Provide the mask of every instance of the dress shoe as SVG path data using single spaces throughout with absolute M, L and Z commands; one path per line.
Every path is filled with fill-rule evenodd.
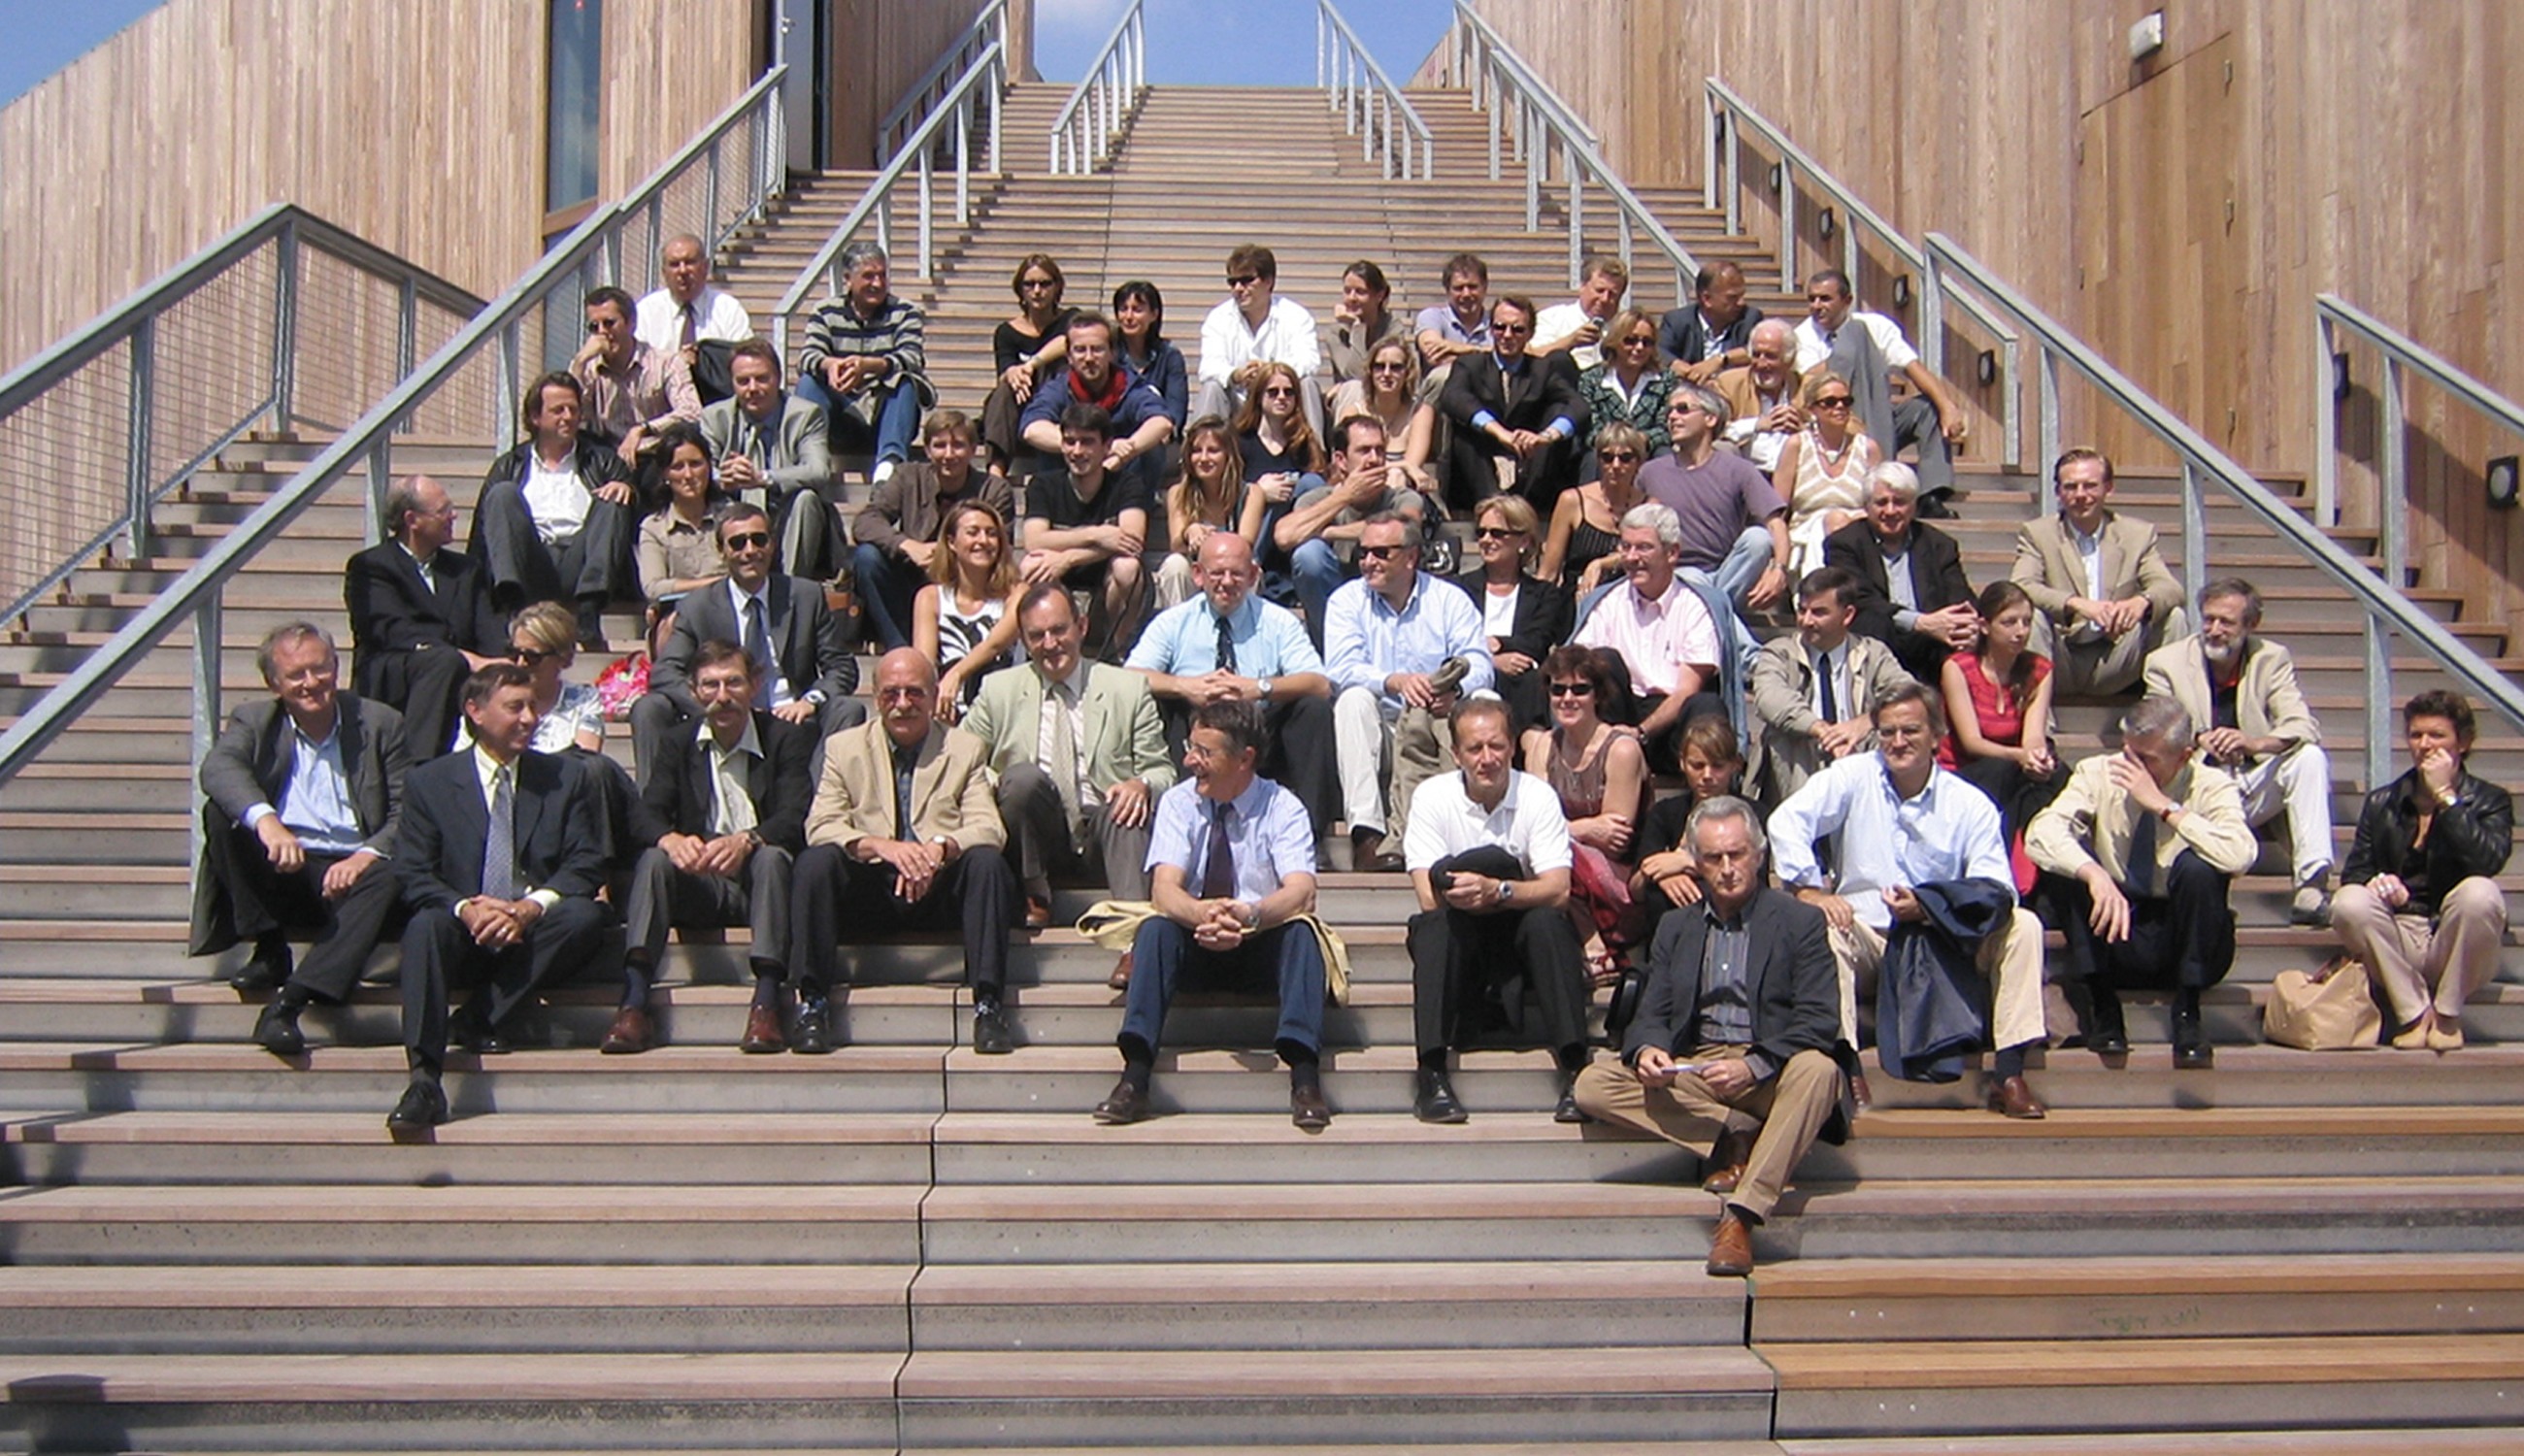
M 1559 1074 L 1559 1094 L 1554 1113 L 1554 1122 L 1566 1125 L 1583 1124 L 1591 1120 L 1578 1104 L 1575 1094 L 1575 1089 L 1578 1073 L 1574 1071 L 1565 1071 Z
M 1958 513 L 1946 492 L 1923 494 L 1917 501 L 1915 514 L 1918 519 L 1958 519 Z
M 1361 872 L 1393 872 L 1404 868 L 1403 856 L 1397 851 L 1388 849 L 1386 836 L 1377 831 L 1362 831 L 1353 833 L 1352 869 Z
M 816 996 L 801 1000 L 790 1045 L 792 1053 L 817 1055 L 830 1053 L 836 1047 L 832 1034 L 830 1005 L 826 997 Z
M 639 1054 L 656 1044 L 653 1019 L 645 1007 L 631 1006 L 620 1009 L 601 1043 L 601 1054 L 613 1055 Z
M 1421 1068 L 1416 1073 L 1414 1115 L 1421 1122 L 1435 1124 L 1461 1124 L 1468 1121 L 1468 1113 L 1456 1097 L 1447 1073 L 1442 1069 Z
M 289 980 L 294 968 L 294 953 L 285 940 L 259 944 L 254 953 L 230 979 L 230 985 L 241 994 L 252 995 L 269 995 L 279 990 Z
M 1704 1165 L 1705 1176 L 1701 1185 L 1704 1190 L 1721 1195 L 1731 1194 L 1739 1188 L 1747 1167 L 1753 1144 L 1753 1138 L 1740 1130 L 1729 1128 L 1721 1135 Z
M 2173 1067 L 2178 1070 L 2202 1070 L 2213 1067 L 2214 1056 L 2201 1018 L 2197 992 L 2177 993 L 2172 1017 Z
M 1052 923 L 1052 908 L 1047 899 L 1029 895 L 1025 897 L 1024 927 L 1030 930 L 1047 929 Z
M 977 1001 L 973 1032 L 973 1048 L 977 1053 L 989 1055 L 1009 1054 L 1014 1048 L 1013 1035 L 1001 1003 L 995 999 Z
M 299 1024 L 300 1008 L 275 999 L 262 1011 L 254 1028 L 253 1040 L 266 1050 L 276 1056 L 290 1058 L 305 1054 L 306 1043 Z
M 2041 1120 L 2047 1115 L 2047 1108 L 2031 1092 L 2024 1078 L 2018 1075 L 1994 1081 L 1987 1090 L 1988 1108 L 2008 1118 L 2017 1120 Z
M 2302 886 L 2295 892 L 2290 914 L 2291 923 L 2298 926 L 2320 928 L 2329 925 L 2331 898 L 2318 883 Z
M 1291 1085 L 1290 1103 L 1292 1124 L 1300 1130 L 1315 1132 L 1328 1128 L 1333 1114 L 1319 1082 Z
M 397 1141 L 419 1141 L 426 1138 L 429 1130 L 450 1120 L 449 1107 L 442 1088 L 434 1078 L 415 1076 L 386 1120 L 389 1135 Z
M 1126 1076 L 1118 1082 L 1108 1096 L 1092 1110 L 1092 1117 L 1098 1124 L 1119 1126 L 1135 1123 L 1148 1116 L 1147 1092 L 1139 1084 Z
M 1716 1277 L 1746 1277 L 1753 1271 L 1754 1259 L 1750 1229 L 1733 1206 L 1725 1207 L 1716 1226 L 1706 1265 L 1707 1274 Z
M 2085 1032 L 2085 1042 L 2088 1048 L 2103 1057 L 2125 1057 L 2130 1049 L 2121 1005 L 2115 992 L 2090 984 L 2091 1009 Z
M 450 1040 L 454 1045 L 481 1056 L 505 1055 L 510 1050 L 510 1043 L 501 1028 L 482 1020 L 468 1016 L 461 1016 L 451 1023 Z
M 756 1054 L 777 1053 L 787 1050 L 788 1043 L 783 1029 L 781 1008 L 777 1002 L 757 1001 L 751 1007 L 740 1043 L 742 1052 Z
M 2442 1052 L 2460 1049 L 2466 1044 L 2463 1030 L 2459 1021 L 2440 1013 L 2426 1032 L 2426 1044 L 2429 1049 Z
M 1849 1083 L 1851 1102 L 1858 1112 L 1871 1111 L 1873 1104 L 1870 1088 L 1863 1071 L 1852 1071 L 1849 1075 Z
M 1117 991 L 1126 991 L 1130 985 L 1135 965 L 1135 950 L 1124 950 L 1108 977 L 1108 988 Z

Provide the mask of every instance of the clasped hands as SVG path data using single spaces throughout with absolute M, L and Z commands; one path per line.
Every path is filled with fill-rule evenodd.
M 1222 952 L 1236 949 L 1259 928 L 1259 906 L 1228 898 L 1214 898 L 1195 901 L 1201 917 L 1191 927 L 1194 944 L 1206 950 Z
M 705 840 L 696 835 L 672 833 L 660 839 L 658 844 L 676 869 L 688 874 L 724 878 L 731 877 L 749 861 L 756 842 L 751 833 L 736 833 Z
M 545 913 L 541 901 L 525 898 L 505 900 L 485 896 L 468 898 L 455 912 L 477 946 L 490 950 L 503 950 L 521 943 L 530 928 Z

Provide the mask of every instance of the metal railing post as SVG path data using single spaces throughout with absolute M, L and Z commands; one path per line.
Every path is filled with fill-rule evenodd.
M 212 590 L 194 614 L 194 638 L 190 660 L 190 761 L 197 763 L 206 760 L 218 736 L 220 726 L 223 615 L 222 587 Z M 201 813 L 186 814 L 190 851 L 186 860 L 196 878 L 203 872 L 205 823 Z
M 2058 356 L 2056 352 L 2044 344 L 2041 348 L 2039 375 L 2039 458 L 2031 463 L 2037 478 L 2034 490 L 2034 516 L 2043 514 L 2050 476 L 2061 453 L 2063 433 Z
M 959 227 L 970 225 L 971 125 L 972 103 L 969 96 L 955 107 L 955 196 L 956 219 Z
M 2403 384 L 2400 363 L 2388 354 L 2382 364 L 2381 501 L 2379 514 L 2379 551 L 2385 582 L 2395 592 L 2407 590 L 2407 461 L 2404 416 Z
M 988 112 L 988 154 L 991 172 L 996 177 L 1002 173 L 1001 146 L 1003 115 L 1002 93 L 1006 85 L 1006 70 L 1003 52 L 1002 58 L 994 62 L 992 70 L 992 84 L 985 88 L 988 93 L 986 100 Z
M 125 471 L 127 522 L 125 537 L 127 558 L 136 561 L 148 556 L 153 538 L 151 449 L 154 414 L 154 352 L 156 317 L 153 314 L 140 321 L 131 335 L 126 428 L 127 458 Z
M 1919 339 L 1917 351 L 1926 369 L 1932 374 L 1943 376 L 1945 348 L 1943 321 L 1945 310 L 1945 298 L 1942 272 L 1932 256 L 1921 271 L 1921 289 L 1919 299 Z
M 2183 502 L 2182 510 L 2183 572 L 2185 602 L 2196 602 L 2201 588 L 2208 579 L 2208 536 L 2205 510 L 2205 483 L 2197 463 L 2186 459 L 2182 470 Z
M 380 438 L 369 454 L 367 468 L 367 488 L 364 494 L 364 527 L 366 543 L 371 546 L 378 544 L 391 532 L 391 524 L 384 520 L 383 501 L 391 483 L 391 449 L 389 436 Z
M 2315 509 L 2317 521 L 2329 527 L 2340 523 L 2338 496 L 2338 413 L 2341 404 L 2336 392 L 2334 360 L 2338 346 L 2332 321 L 2317 309 L 2314 320 L 2315 366 L 2313 380 L 2315 438 L 2314 461 Z
M 1579 272 L 1582 255 L 1583 213 L 1582 178 L 1575 144 L 1571 142 L 1565 145 L 1563 156 L 1568 193 L 1568 240 L 1569 285 L 1573 291 L 1583 284 Z
M 918 275 L 923 281 L 933 281 L 935 276 L 932 266 L 933 246 L 933 167 L 929 149 L 923 147 L 917 170 L 916 191 L 918 215 L 917 238 Z
M 2001 356 L 2004 378 L 2001 386 L 2002 429 L 2006 437 L 2005 466 L 2012 470 L 2021 470 L 2023 466 L 2022 433 L 2020 412 L 2019 345 L 2014 337 L 2003 340 Z
M 514 319 L 502 327 L 496 369 L 496 398 L 498 409 L 498 427 L 503 435 L 516 428 L 522 380 L 519 370 L 521 359 L 521 335 L 519 325 Z
M 301 275 L 300 240 L 295 220 L 283 223 L 277 238 L 272 345 L 271 384 L 274 430 L 287 434 L 294 416 L 294 393 L 296 355 L 297 305 Z
M 1797 190 L 1794 172 L 1783 159 L 1779 165 L 1781 181 L 1778 202 L 1780 239 L 1779 250 L 1780 291 L 1794 295 L 1801 291 L 1797 261 Z
M 1740 233 L 1741 188 L 1741 142 L 1730 111 L 1726 126 L 1724 157 L 1725 173 L 1724 190 L 1726 228 L 1729 235 Z
M 2366 693 L 2364 708 L 2365 765 L 2365 785 L 2370 788 L 2386 784 L 2391 778 L 2391 754 L 2393 695 L 2390 628 L 2375 612 L 2365 613 L 2364 645 Z

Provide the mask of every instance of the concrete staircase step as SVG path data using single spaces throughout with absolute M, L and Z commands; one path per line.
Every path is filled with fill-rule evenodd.
M 2015 1432 L 2002 1436 L 1862 1437 L 1842 1439 L 1790 1439 L 1778 1444 L 1782 1456 L 2398 1456 L 2412 1449 L 2412 1435 L 2407 1429 L 2239 1431 L 2205 1423 L 2201 1431 L 2049 1435 Z M 2432 1427 L 2425 1432 L 2424 1449 L 2447 1456 L 2468 1456 L 2524 1449 L 2524 1427 L 2467 1428 Z

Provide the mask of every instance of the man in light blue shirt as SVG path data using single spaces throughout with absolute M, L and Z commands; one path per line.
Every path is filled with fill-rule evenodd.
M 1260 767 L 1264 776 L 1291 790 L 1305 806 L 1312 834 L 1320 844 L 1337 806 L 1332 739 L 1332 688 L 1321 657 L 1294 612 L 1254 596 L 1258 573 L 1250 544 L 1232 531 L 1219 531 L 1204 540 L 1195 571 L 1202 596 L 1170 608 L 1150 621 L 1125 665 L 1147 675 L 1164 716 L 1171 748 L 1180 754 L 1194 711 L 1212 702 L 1255 702 L 1262 709 L 1267 737 Z
M 1364 523 L 1359 548 L 1361 577 L 1335 591 L 1327 608 L 1326 637 L 1341 792 L 1357 869 L 1399 870 L 1403 859 L 1387 845 L 1400 843 L 1412 793 L 1444 767 L 1438 723 L 1461 694 L 1486 691 L 1494 680 L 1480 609 L 1459 586 L 1421 571 L 1418 528 L 1403 516 L 1382 511 Z M 1379 784 L 1390 775 L 1391 813 Z
M 1302 807 L 1287 791 L 1256 774 L 1264 731 L 1260 714 L 1251 703 L 1220 700 L 1197 710 L 1184 758 L 1188 776 L 1160 799 L 1147 860 L 1155 911 L 1139 929 L 1119 1046 L 1125 1062 L 1121 1080 L 1092 1115 L 1100 1124 L 1127 1124 L 1146 1117 L 1155 1056 L 1172 997 L 1187 975 L 1196 984 L 1233 986 L 1275 981 L 1281 1004 L 1274 1047 L 1290 1069 L 1292 1122 L 1308 1132 L 1327 1127 L 1332 1114 L 1321 1089 L 1319 1061 L 1328 974 L 1320 942 L 1307 917 L 1316 904 L 1315 847 Z
M 1936 725 L 1946 721 L 1935 690 L 1907 682 L 1878 699 L 1871 713 L 1878 749 L 1838 759 L 1810 778 L 1773 812 L 1768 825 L 1779 880 L 1825 915 L 1839 979 L 1841 1037 L 1846 1047 L 1857 1045 L 1857 1005 L 1863 981 L 1870 991 L 1894 922 L 1917 923 L 1925 918 L 1917 888 L 1967 880 L 1993 886 L 2013 900 L 2014 885 L 1998 809 L 1982 792 L 1935 764 Z M 2045 1040 L 2041 926 L 2033 913 L 2017 905 L 2004 929 L 1981 939 L 1974 955 L 1981 972 L 1993 980 L 1991 1108 L 2014 1118 L 2040 1118 L 2044 1110 L 2023 1080 L 2024 1050 Z M 1818 859 L 1818 842 L 1829 836 L 1836 862 L 1827 868 Z

